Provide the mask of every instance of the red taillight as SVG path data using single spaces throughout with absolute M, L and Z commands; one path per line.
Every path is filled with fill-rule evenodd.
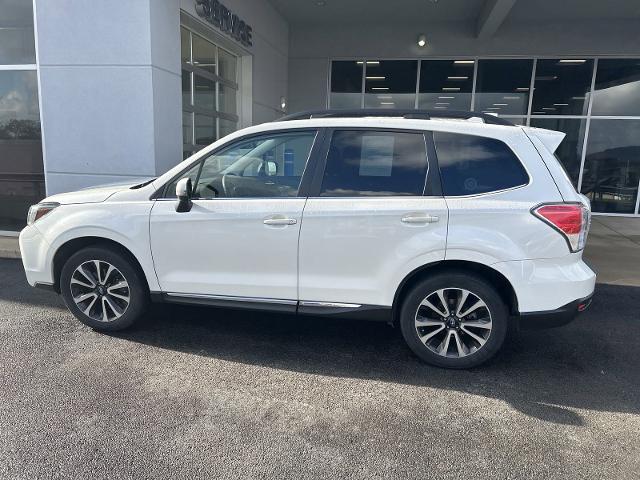
M 563 234 L 567 240 L 573 252 L 581 250 L 585 244 L 590 221 L 590 212 L 583 204 L 547 204 L 539 207 L 533 210 L 534 214 L 552 226 Z

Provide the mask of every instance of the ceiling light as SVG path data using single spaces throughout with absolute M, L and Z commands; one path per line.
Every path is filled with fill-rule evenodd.
M 456 97 L 452 96 L 439 96 L 438 99 L 453 99 Z
M 552 111 L 556 110 L 555 108 L 551 107 L 542 107 L 542 110 L 547 110 Z
M 575 96 L 571 98 L 574 100 L 583 100 L 586 98 L 583 96 Z
M 391 95 L 378 95 L 377 98 L 380 99 L 391 99 L 394 97 Z
M 381 63 L 378 61 L 366 61 L 367 66 L 368 65 L 378 65 Z M 361 61 L 357 61 L 356 64 L 361 65 L 363 65 L 365 62 Z
M 384 76 L 366 76 L 365 78 L 368 80 L 385 80 L 386 77 Z
M 508 100 L 518 100 L 522 97 L 514 96 L 504 96 L 503 99 Z
M 380 102 L 381 105 L 395 105 L 395 103 L 393 102 Z
M 515 89 L 517 90 L 516 91 L 526 92 L 530 90 L 529 89 L 528 87 L 519 87 Z
M 443 87 L 442 90 L 445 91 L 460 91 L 461 88 L 459 87 Z
M 422 34 L 421 33 L 418 37 L 417 42 L 418 46 L 421 47 L 425 47 L 427 43 L 426 35 Z
M 567 106 L 570 104 L 566 103 L 555 103 L 552 105 L 557 106 Z
M 447 102 L 435 102 L 435 105 L 448 105 L 451 103 Z
M 443 106 L 435 106 L 434 109 L 447 109 L 447 107 Z
M 546 114 L 546 112 L 542 111 L 536 111 L 532 112 L 532 114 Z
M 582 64 L 586 62 L 586 60 L 584 59 L 563 59 L 559 60 L 560 65 L 561 64 Z
M 538 76 L 537 75 L 536 80 L 545 81 L 554 80 L 558 78 L 557 76 Z
M 467 80 L 470 78 L 467 76 L 448 76 L 447 78 L 450 80 Z
M 485 109 L 490 110 L 500 110 L 500 107 L 488 107 Z
M 454 64 L 473 64 L 476 62 L 473 60 L 456 60 L 455 59 Z
M 373 87 L 370 89 L 375 90 L 380 90 L 384 91 L 389 90 L 389 87 Z

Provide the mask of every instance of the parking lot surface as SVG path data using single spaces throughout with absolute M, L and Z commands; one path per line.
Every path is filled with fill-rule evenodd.
M 19 260 L 0 260 L 0 478 L 433 478 L 598 478 L 639 478 L 640 469 L 640 288 L 598 284 L 592 308 L 574 323 L 561 329 L 524 333 L 490 363 L 472 371 L 449 371 L 420 364 L 403 343 L 399 332 L 383 324 L 159 305 L 134 330 L 108 335 L 95 332 L 76 321 L 55 294 L 28 288 Z

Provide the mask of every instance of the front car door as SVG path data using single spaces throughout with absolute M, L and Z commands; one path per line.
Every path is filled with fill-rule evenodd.
M 429 165 L 427 150 L 433 151 L 431 134 L 418 131 L 367 129 L 338 129 L 327 132 L 323 151 L 304 211 L 300 242 L 300 309 L 317 312 L 327 308 L 348 308 L 362 306 L 391 306 L 397 287 L 407 274 L 423 265 L 443 260 L 445 256 L 448 214 L 447 206 L 441 194 L 440 178 L 435 162 Z
M 166 186 L 164 197 L 156 201 L 151 213 L 150 222 L 151 247 L 158 280 L 164 294 L 176 297 L 213 298 L 229 297 L 233 300 L 268 303 L 281 301 L 294 307 L 297 300 L 297 257 L 298 239 L 305 198 L 300 196 L 300 184 L 317 135 L 317 130 L 298 130 L 281 133 L 268 133 L 238 140 L 194 164 Z M 183 177 L 190 177 L 194 186 L 192 209 L 187 212 L 176 212 L 175 185 Z

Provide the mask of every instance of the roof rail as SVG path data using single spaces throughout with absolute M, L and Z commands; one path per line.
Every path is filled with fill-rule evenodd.
M 318 118 L 348 118 L 371 117 L 399 117 L 407 119 L 425 119 L 427 120 L 437 118 L 467 120 L 473 118 L 479 118 L 486 124 L 514 126 L 514 124 L 502 118 L 492 115 L 478 112 L 462 111 L 448 111 L 409 109 L 363 109 L 345 110 L 327 109 L 325 110 L 312 110 L 300 112 L 288 115 L 281 118 L 275 121 L 285 121 Z

